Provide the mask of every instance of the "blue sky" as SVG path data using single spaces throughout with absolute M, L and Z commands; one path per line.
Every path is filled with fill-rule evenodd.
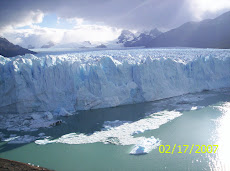
M 55 14 L 46 14 L 44 17 L 42 22 L 37 24 L 38 25 L 41 27 L 55 28 L 60 29 L 73 29 L 76 24 L 76 23 L 72 21 L 73 22 L 71 22 L 67 20 L 62 18 L 57 18 L 59 17 Z
M 76 24 L 76 22 L 72 21 L 72 22 L 67 20 L 67 19 L 60 18 L 55 14 L 45 14 L 41 23 L 36 23 L 35 25 L 42 27 L 50 28 L 63 29 L 73 29 Z M 30 27 L 28 24 L 27 26 L 19 27 L 19 29 L 29 29 Z

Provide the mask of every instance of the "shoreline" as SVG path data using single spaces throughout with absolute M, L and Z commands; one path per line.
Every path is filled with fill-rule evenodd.
M 0 170 L 3 171 L 12 170 L 25 171 L 29 170 L 27 171 L 51 171 L 51 170 L 41 167 L 34 166 L 24 163 L 16 161 L 0 158 Z

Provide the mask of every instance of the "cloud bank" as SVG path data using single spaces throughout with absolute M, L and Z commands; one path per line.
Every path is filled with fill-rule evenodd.
M 114 39 L 121 29 L 146 30 L 154 28 L 158 28 L 163 31 L 169 30 L 189 21 L 197 21 L 208 18 L 213 18 L 230 9 L 230 0 L 144 0 L 64 0 L 32 0 L 2 0 L 0 3 L 0 32 L 1 34 L 14 42 L 25 46 L 32 42 L 38 46 L 51 40 L 58 42 L 80 41 L 85 40 L 98 41 L 106 41 Z M 67 30 L 63 29 L 41 27 L 39 24 L 43 22 L 44 17 L 50 14 L 55 14 L 58 18 L 57 23 L 61 20 L 75 22 L 75 27 Z M 18 29 L 18 27 L 22 27 L 24 26 L 31 26 L 27 29 Z M 35 40 L 38 40 L 36 44 Z
M 90 21 L 94 23 L 103 23 L 110 26 L 122 28 L 136 29 L 140 29 L 156 27 L 168 29 L 172 28 L 191 20 L 202 19 L 208 17 L 213 17 L 221 12 L 226 11 L 230 9 L 230 2 L 227 0 L 154 0 L 83 0 L 54 0 L 50 1 L 44 0 L 35 1 L 27 0 L 16 0 L 6 1 L 0 1 L 0 26 L 21 25 L 41 21 L 42 15 L 48 13 L 54 13 L 63 18 L 75 18 L 75 17 Z

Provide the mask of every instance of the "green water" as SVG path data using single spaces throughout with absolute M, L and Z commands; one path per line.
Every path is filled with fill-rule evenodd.
M 229 155 L 221 155 L 225 144 L 230 140 L 225 137 L 229 134 L 220 134 L 221 130 L 223 132 L 229 131 L 220 129 L 225 123 L 225 129 L 229 128 L 226 123 L 228 119 L 230 126 L 230 120 L 226 113 L 222 112 L 214 107 L 223 105 L 230 102 L 230 90 L 224 90 L 222 91 L 212 91 L 194 94 L 189 96 L 199 98 L 201 100 L 193 101 L 184 101 L 183 96 L 175 98 L 163 100 L 155 102 L 123 106 L 114 108 L 93 110 L 80 112 L 79 114 L 65 119 L 66 123 L 59 126 L 48 129 L 41 129 L 40 131 L 57 138 L 65 134 L 73 132 L 90 133 L 100 130 L 104 121 L 111 120 L 121 120 L 136 121 L 146 116 L 146 114 L 163 110 L 179 110 L 183 115 L 163 125 L 158 129 L 148 131 L 136 136 L 143 136 L 148 137 L 153 136 L 160 139 L 162 145 L 170 145 L 172 149 L 174 144 L 181 145 L 208 145 L 213 145 L 217 143 L 222 147 L 222 151 L 218 149 L 216 154 L 200 153 L 195 153 L 195 149 L 190 155 L 189 150 L 185 153 L 178 153 L 179 148 L 176 148 L 173 154 L 160 153 L 158 148 L 153 150 L 149 154 L 136 156 L 128 154 L 133 146 L 123 146 L 99 143 L 75 145 L 63 144 L 53 143 L 55 144 L 39 145 L 34 143 L 15 145 L 11 145 L 4 142 L 0 143 L 0 157 L 27 163 L 31 163 L 51 169 L 63 171 L 86 170 L 177 170 L 220 170 L 228 169 L 228 164 L 224 161 L 228 159 Z M 190 106 L 205 106 L 201 109 L 195 110 L 184 110 L 180 108 Z

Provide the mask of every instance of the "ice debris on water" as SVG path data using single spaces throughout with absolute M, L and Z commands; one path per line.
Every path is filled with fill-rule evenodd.
M 65 110 L 67 109 L 64 108 L 60 108 L 60 110 L 58 114 L 60 116 L 69 116 L 73 115 L 73 114 Z
M 40 133 L 37 135 L 41 137 L 45 136 L 45 133 Z
M 8 131 L 36 131 L 40 128 L 46 128 L 58 125 L 62 123 L 62 121 L 59 116 L 55 116 L 50 112 L 35 112 L 37 113 L 27 114 L 4 114 L 4 115 L 0 120 L 0 129 L 5 129 Z
M 170 120 L 174 119 L 182 115 L 180 112 L 174 111 L 162 111 L 160 112 L 154 113 L 150 115 L 146 118 L 131 123 L 127 122 L 124 123 L 119 121 L 115 121 L 111 122 L 111 121 L 104 122 L 108 125 L 110 122 L 112 126 L 107 129 L 100 131 L 95 132 L 90 135 L 86 135 L 82 133 L 79 134 L 75 133 L 71 133 L 64 135 L 57 139 L 53 140 L 46 138 L 42 140 L 36 140 L 35 143 L 38 144 L 43 145 L 51 143 L 55 143 L 78 144 L 83 144 L 101 142 L 105 144 L 126 145 L 135 145 L 143 149 L 143 153 L 147 153 L 161 142 L 153 137 L 147 138 L 142 136 L 138 137 L 134 137 L 133 135 L 138 133 L 140 129 L 142 133 L 147 130 L 151 130 L 158 129 L 161 125 L 166 123 Z M 137 153 L 140 153 L 140 149 L 139 149 Z M 119 124 L 120 126 L 115 125 Z M 134 154 L 135 148 L 133 152 Z
M 134 135 L 142 133 L 146 130 L 143 129 L 141 130 L 134 131 L 132 135 Z
M 12 141 L 20 137 L 15 134 L 10 134 L 9 138 L 2 139 L 4 140 L 2 141 L 8 142 Z
M 196 106 L 194 106 L 190 109 L 193 110 L 197 110 L 199 108 Z
M 0 141 L 3 137 L 4 138 L 5 135 L 1 132 L 0 133 Z
M 9 144 L 20 144 L 33 142 L 38 139 L 45 138 L 50 138 L 46 136 L 45 137 L 45 133 L 39 133 L 38 136 L 26 135 L 21 135 L 13 134 L 9 134 L 11 135 L 7 138 L 2 139 L 2 141 L 7 142 Z
M 53 118 L 53 116 L 51 112 L 45 112 L 44 114 L 44 118 L 46 118 L 48 120 L 52 120 Z
M 108 130 L 113 128 L 116 127 L 120 126 L 126 123 L 131 123 L 131 121 L 124 121 L 117 120 L 113 121 L 106 121 L 104 122 L 102 130 Z
M 8 141 L 8 144 L 16 144 L 29 143 L 34 141 L 38 138 L 37 137 L 29 135 L 25 135 L 23 136 L 17 136 L 12 139 Z

